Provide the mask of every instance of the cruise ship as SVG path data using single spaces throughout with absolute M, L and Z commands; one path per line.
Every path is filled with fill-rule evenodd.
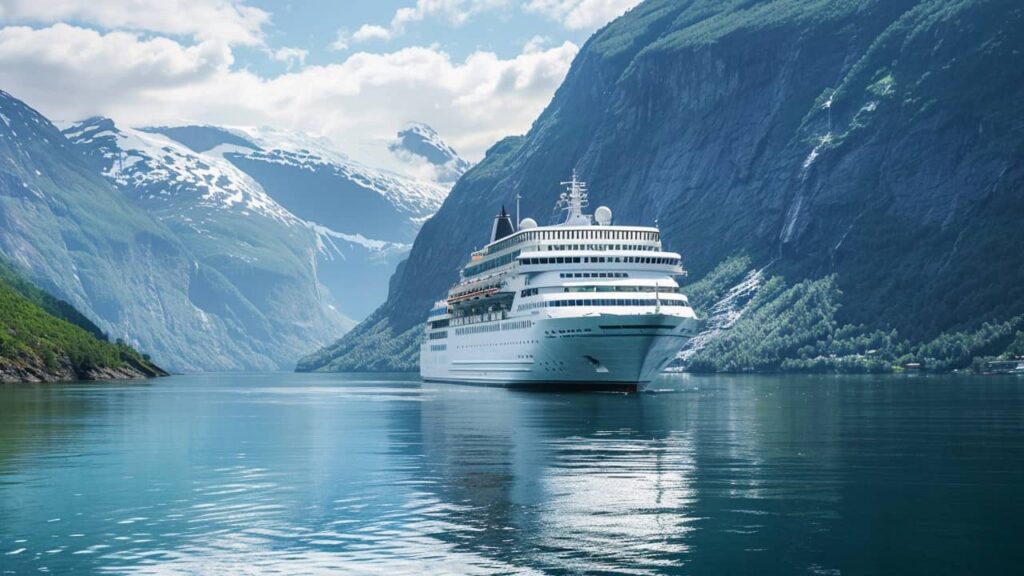
M 420 370 L 423 380 L 514 386 L 632 390 L 651 381 L 698 330 L 697 317 L 675 279 L 683 273 L 680 254 L 663 251 L 658 227 L 612 225 L 612 211 L 602 205 L 592 215 L 583 213 L 588 204 L 586 185 L 573 174 L 556 206 L 566 213 L 562 223 L 542 227 L 529 217 L 514 224 L 504 207 L 494 220 L 489 243 L 473 253 L 445 300 L 438 301 L 429 314 L 420 351 Z

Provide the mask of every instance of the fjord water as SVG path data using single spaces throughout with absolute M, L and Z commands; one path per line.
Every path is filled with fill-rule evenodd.
M 933 574 L 1018 574 L 1024 558 L 1024 379 L 953 377 L 719 377 L 665 376 L 653 384 L 658 393 L 624 394 L 542 393 L 423 383 L 411 377 L 293 374 L 179 376 L 144 382 L 0 387 L 0 573 L 426 573 Z

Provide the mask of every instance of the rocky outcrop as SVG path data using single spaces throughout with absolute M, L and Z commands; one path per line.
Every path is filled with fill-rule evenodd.
M 405 267 L 394 277 L 388 301 L 375 318 L 397 336 L 417 328 L 431 302 L 443 294 L 472 249 L 486 242 L 487 222 L 497 207 L 522 193 L 523 213 L 545 219 L 558 193 L 557 183 L 575 168 L 591 185 L 591 203 L 613 206 L 618 224 L 660 224 L 667 248 L 681 252 L 692 279 L 699 278 L 734 252 L 749 254 L 756 269 L 772 260 L 774 272 L 794 281 L 834 274 L 843 299 L 842 321 L 896 329 L 913 340 L 1024 312 L 1024 246 L 1024 147 L 1024 59 L 1024 8 L 1010 0 L 879 0 L 856 2 L 684 2 L 649 0 L 598 32 L 587 42 L 552 102 L 524 138 L 502 142 L 460 180 L 437 215 L 424 225 Z M 352 357 L 373 358 L 372 350 L 360 348 L 357 335 L 374 332 L 365 328 L 332 347 Z M 307 370 L 352 364 L 321 353 Z M 414 368 L 405 362 L 388 368 Z
M 128 364 L 118 367 L 94 367 L 76 370 L 66 356 L 61 357 L 57 367 L 49 368 L 37 358 L 24 355 L 15 360 L 0 359 L 0 383 L 32 383 L 82 381 L 94 381 L 140 379 L 167 376 L 166 372 L 154 365 L 146 363 Z

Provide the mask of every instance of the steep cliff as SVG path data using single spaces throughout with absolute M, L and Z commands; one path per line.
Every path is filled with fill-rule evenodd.
M 592 203 L 612 206 L 619 224 L 659 222 L 667 248 L 681 252 L 692 280 L 703 276 L 733 253 L 748 254 L 753 270 L 766 267 L 794 282 L 834 276 L 840 322 L 898 331 L 905 339 L 920 341 L 1024 313 L 1024 153 L 1024 8 L 1012 0 L 862 0 L 690 1 L 649 0 L 595 34 L 580 53 L 560 90 L 526 136 L 501 142 L 459 181 L 436 216 L 425 224 L 404 267 L 393 277 L 388 302 L 350 337 L 300 362 L 300 369 L 414 368 L 409 362 L 383 359 L 359 336 L 387 331 L 396 340 L 412 343 L 427 308 L 455 278 L 469 251 L 485 242 L 486 225 L 497 206 L 522 193 L 524 214 L 545 217 L 557 195 L 557 182 L 575 168 L 590 182 Z

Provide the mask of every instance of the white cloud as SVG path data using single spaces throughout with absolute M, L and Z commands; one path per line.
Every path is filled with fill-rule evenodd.
M 391 38 L 392 34 L 391 30 L 377 25 L 363 25 L 352 35 L 352 40 L 359 42 L 376 39 L 383 40 L 387 40 Z
M 476 52 L 459 62 L 437 47 L 413 47 L 382 54 L 354 53 L 338 64 L 308 66 L 270 78 L 233 68 L 231 50 L 221 42 L 200 42 L 190 47 L 168 38 L 149 38 L 122 32 L 103 33 L 58 23 L 48 28 L 9 27 L 0 29 L 0 84 L 53 119 L 71 120 L 95 114 L 108 115 L 127 125 L 202 123 L 271 126 L 314 133 L 345 142 L 390 141 L 405 123 L 416 120 L 432 124 L 463 156 L 475 160 L 500 137 L 525 131 L 551 98 L 579 48 L 570 42 L 544 49 L 537 45 L 513 58 L 500 58 L 491 52 Z
M 539 13 L 559 22 L 566 28 L 575 30 L 599 27 L 623 14 L 628 10 L 639 4 L 642 0 L 529 0 L 524 8 L 528 11 Z
M 154 32 L 162 34 L 188 36 L 201 41 L 218 41 L 231 44 L 258 45 L 263 43 L 262 27 L 269 22 L 270 15 L 261 9 L 245 5 L 241 0 L 0 0 L 0 16 L 6 23 L 52 23 L 71 20 L 104 28 Z
M 308 51 L 304 49 L 289 47 L 283 47 L 269 52 L 271 58 L 277 61 L 286 63 L 289 71 L 297 66 L 300 67 L 305 65 L 305 61 L 308 55 Z
M 63 113 L 61 119 L 78 117 L 96 110 L 98 101 L 113 106 L 137 98 L 151 90 L 162 90 L 209 81 L 216 76 L 226 73 L 233 61 L 230 49 L 222 43 L 206 42 L 187 47 L 167 38 L 144 39 L 133 33 L 121 32 L 100 33 L 95 31 L 59 23 L 47 28 L 37 29 L 21 26 L 11 26 L 0 29 L 0 83 L 30 103 Z M 130 87 L 131 93 L 126 93 L 124 87 Z
M 332 51 L 345 51 L 349 49 L 350 45 L 351 36 L 347 30 L 343 28 L 337 31 L 335 40 L 327 48 Z
M 533 37 L 524 45 L 523 52 L 526 53 L 532 53 L 542 51 L 543 47 L 549 43 L 551 39 L 549 37 L 537 35 Z
M 440 17 L 456 27 L 464 24 L 473 16 L 481 12 L 505 6 L 509 0 L 417 0 L 415 5 L 398 9 L 395 13 L 388 27 L 376 25 L 363 25 L 351 39 L 358 41 L 363 41 L 375 39 L 387 40 L 405 33 L 407 26 L 412 23 L 422 21 L 430 17 Z

